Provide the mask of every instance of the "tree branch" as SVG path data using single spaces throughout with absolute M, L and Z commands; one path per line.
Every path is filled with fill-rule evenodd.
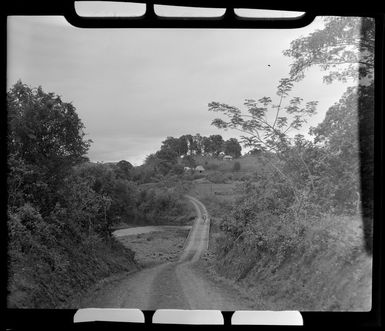
M 282 102 L 283 98 L 283 94 L 282 93 L 280 100 L 277 110 L 276 115 L 274 122 L 272 126 L 273 131 L 275 127 L 275 126 L 280 110 L 280 109 Z

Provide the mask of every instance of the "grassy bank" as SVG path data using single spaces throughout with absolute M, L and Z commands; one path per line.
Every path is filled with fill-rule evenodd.
M 302 310 L 369 311 L 371 307 L 372 260 L 365 250 L 363 223 L 360 215 L 336 215 L 331 212 L 309 210 L 296 217 L 290 211 L 290 200 L 291 192 L 284 191 L 284 186 L 280 187 L 278 179 L 274 174 L 270 174 L 255 157 L 241 161 L 241 167 L 253 180 L 252 184 L 257 186 L 258 190 L 249 189 L 239 180 L 228 179 L 221 183 L 210 182 L 210 171 L 218 171 L 225 177 L 231 175 L 231 161 L 208 160 L 207 164 L 209 169 L 204 179 L 195 180 L 190 192 L 205 204 L 210 214 L 211 222 L 209 251 L 201 262 L 212 276 L 234 285 L 254 300 L 256 309 L 267 309 L 278 310 L 291 309 Z M 217 162 L 213 167 L 210 162 Z
M 222 233 L 214 232 L 212 238 L 213 242 L 208 256 L 209 270 L 215 277 L 224 278 L 243 289 L 248 296 L 254 300 L 256 308 L 263 309 L 283 310 L 292 309 L 304 311 L 330 310 L 341 311 L 369 311 L 371 307 L 371 279 L 372 261 L 363 248 L 363 238 L 362 223 L 359 217 L 337 216 L 330 215 L 308 226 L 303 236 L 303 241 L 296 247 L 292 247 L 282 259 L 270 249 L 257 249 L 247 241 L 241 239 L 235 242 L 227 239 Z
M 46 257 L 36 253 L 32 250 L 16 263 L 11 264 L 9 282 L 7 304 L 8 308 L 29 308 L 33 307 L 50 309 L 55 308 L 77 308 L 70 305 L 74 297 L 81 295 L 103 278 L 119 273 L 137 270 L 138 266 L 134 260 L 134 253 L 113 239 L 107 244 L 97 237 L 90 237 L 79 243 L 68 238 L 65 243 L 58 244 L 56 250 L 51 250 L 49 254 L 56 254 L 56 265 L 51 264 Z

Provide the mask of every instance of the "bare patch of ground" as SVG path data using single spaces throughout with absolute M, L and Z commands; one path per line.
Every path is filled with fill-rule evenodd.
M 189 233 L 189 229 L 185 227 L 181 228 L 171 227 L 165 231 L 155 231 L 147 233 L 143 233 L 134 235 L 122 236 L 117 238 L 123 245 L 135 252 L 135 259 L 140 266 L 149 267 L 168 262 L 174 262 L 178 260 L 180 254 L 184 248 L 184 244 Z

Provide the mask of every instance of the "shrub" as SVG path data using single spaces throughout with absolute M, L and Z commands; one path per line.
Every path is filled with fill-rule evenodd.
M 208 180 L 209 180 L 214 183 L 225 183 L 227 178 L 224 174 L 218 171 L 217 171 L 210 174 L 209 173 Z
M 183 187 L 171 188 L 159 187 L 157 188 L 145 188 L 140 190 L 136 204 L 136 220 L 141 223 L 152 224 L 161 224 L 173 222 L 182 215 L 190 212 L 182 195 L 185 189 Z
M 233 172 L 237 172 L 240 171 L 241 167 L 240 163 L 237 161 L 236 161 L 233 166 L 232 170 Z
M 205 178 L 206 177 L 205 174 L 195 173 L 194 172 L 193 177 L 194 180 L 197 179 Z
M 208 170 L 217 170 L 219 167 L 219 165 L 215 163 L 207 163 L 206 165 L 207 160 L 205 163 L 207 171 Z

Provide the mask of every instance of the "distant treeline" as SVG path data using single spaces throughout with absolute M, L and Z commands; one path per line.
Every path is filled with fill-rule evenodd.
M 198 133 L 193 136 L 189 134 L 183 135 L 178 138 L 169 136 L 162 143 L 160 151 L 169 151 L 180 157 L 188 155 L 204 155 L 218 157 L 221 152 L 236 158 L 241 156 L 242 147 L 241 146 L 236 138 L 231 138 L 225 141 L 221 135 L 202 136 Z
M 242 147 L 236 138 L 231 138 L 225 141 L 221 135 L 202 136 L 198 133 L 194 136 L 189 134 L 183 135 L 178 138 L 169 136 L 163 141 L 160 149 L 155 153 L 148 155 L 143 165 L 134 170 L 134 175 L 135 179 L 143 182 L 147 182 L 153 177 L 169 175 L 179 175 L 183 173 L 183 166 L 196 167 L 195 156 L 199 156 L 203 155 L 216 158 L 222 153 L 229 155 L 238 159 L 241 155 Z

